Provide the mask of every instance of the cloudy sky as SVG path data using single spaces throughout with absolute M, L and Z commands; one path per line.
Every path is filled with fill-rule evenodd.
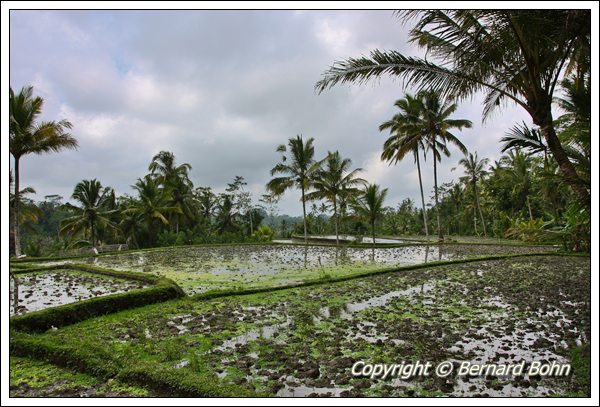
M 389 188 L 388 205 L 394 205 L 405 197 L 418 198 L 418 178 L 412 159 L 390 167 L 378 159 L 385 136 L 377 127 L 395 113 L 393 102 L 405 94 L 401 83 L 386 79 L 362 86 L 340 86 L 316 96 L 313 85 L 335 60 L 368 54 L 370 49 L 394 49 L 412 55 L 422 55 L 416 47 L 407 43 L 407 29 L 388 11 L 10 11 L 10 85 L 15 91 L 30 83 L 45 100 L 44 119 L 69 119 L 74 125 L 72 132 L 80 142 L 79 150 L 41 156 L 26 156 L 21 163 L 22 185 L 36 188 L 38 200 L 51 193 L 68 198 L 79 180 L 95 178 L 116 189 L 118 194 L 132 193 L 130 185 L 143 176 L 153 155 L 162 149 L 174 152 L 178 161 L 192 164 L 191 178 L 196 186 L 210 186 L 220 192 L 237 174 L 245 177 L 256 200 L 264 191 L 271 167 L 280 159 L 275 146 L 298 134 L 314 138 L 318 158 L 335 149 L 364 169 L 363 177 Z M 493 160 L 500 157 L 499 139 L 511 125 L 528 117 L 517 108 L 506 108 L 481 126 L 481 97 L 462 103 L 455 117 L 473 120 L 474 126 L 459 134 L 467 148 Z M 462 155 L 455 149 L 452 156 L 439 166 L 441 184 L 462 175 L 461 170 L 451 171 Z M 279 205 L 282 213 L 300 215 L 299 192 L 289 192 Z M 424 177 L 425 189 L 432 191 L 433 179 L 430 159 L 425 165 Z

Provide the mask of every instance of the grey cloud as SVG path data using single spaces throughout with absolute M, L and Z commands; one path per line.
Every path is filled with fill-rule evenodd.
M 42 12 L 28 11 L 11 13 L 11 86 L 17 88 L 35 81 L 43 86 L 47 119 L 62 113 L 74 122 L 73 134 L 79 138 L 81 147 L 78 151 L 26 158 L 23 164 L 23 184 L 36 187 L 39 197 L 56 192 L 68 198 L 76 182 L 86 178 L 99 178 L 103 184 L 115 187 L 118 193 L 131 193 L 130 185 L 145 173 L 152 155 L 160 150 L 173 151 L 180 162 L 189 162 L 193 167 L 191 176 L 196 185 L 210 185 L 221 191 L 234 175 L 244 175 L 254 190 L 260 190 L 269 179 L 269 169 L 280 159 L 274 148 L 296 134 L 315 138 L 317 154 L 321 158 L 329 150 L 337 149 L 381 183 L 390 188 L 389 205 L 405 197 L 418 198 L 418 184 L 410 181 L 415 168 L 410 160 L 388 169 L 376 161 L 385 137 L 376 127 L 394 114 L 393 102 L 403 95 L 402 84 L 386 78 L 360 87 L 340 86 L 317 96 L 313 88 L 321 73 L 336 60 L 366 53 L 373 48 L 395 49 L 414 55 L 420 52 L 407 41 L 407 29 L 388 11 L 62 11 Z M 464 132 L 464 143 L 484 156 L 499 156 L 498 140 L 506 128 L 522 118 L 520 114 L 512 115 L 513 109 L 506 110 L 484 128 L 480 126 L 480 102 L 462 103 L 458 115 L 476 122 L 475 128 Z M 300 214 L 299 194 L 292 192 L 281 202 L 282 213 Z M 459 159 L 458 152 L 440 166 L 440 183 L 460 175 L 449 171 Z M 427 189 L 431 191 L 432 175 L 427 162 L 424 174 Z

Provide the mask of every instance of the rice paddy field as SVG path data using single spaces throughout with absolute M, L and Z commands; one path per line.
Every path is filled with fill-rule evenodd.
M 92 265 L 117 270 L 151 273 L 172 279 L 190 295 L 209 291 L 230 290 L 266 287 L 275 287 L 330 277 L 348 276 L 385 268 L 405 266 L 444 260 L 456 260 L 482 256 L 556 251 L 556 247 L 548 246 L 457 245 L 409 245 L 398 247 L 359 248 L 326 246 L 272 245 L 248 245 L 209 247 L 182 247 L 104 256 L 41 263 L 40 265 L 50 265 L 85 262 Z
M 412 246 L 369 249 L 353 247 L 262 245 L 178 248 L 95 257 L 86 261 L 101 267 L 162 275 L 175 281 L 189 295 L 252 287 L 260 288 L 265 292 L 209 298 L 190 296 L 101 316 L 39 333 L 11 332 L 11 341 L 39 345 L 53 362 L 49 364 L 33 346 L 13 346 L 10 389 L 13 396 L 139 396 L 175 395 L 191 381 L 228 390 L 226 395 L 250 395 L 286 397 L 371 396 L 412 397 L 460 396 L 477 397 L 507 397 L 588 396 L 590 391 L 590 257 L 557 255 L 553 247 L 539 247 L 466 244 L 460 245 Z M 538 375 L 426 376 L 374 378 L 352 375 L 354 363 L 414 363 L 418 361 L 436 364 L 448 361 L 456 368 L 465 361 L 474 364 L 523 364 L 528 367 L 535 362 L 569 364 L 572 370 L 564 377 L 543 377 Z M 170 383 L 168 390 L 130 372 L 138 367 L 161 373 Z M 101 296 L 109 289 L 124 290 L 133 288 L 104 280 L 96 289 Z M 61 283 L 67 288 L 79 284 L 75 274 Z M 304 286 L 282 288 L 290 283 L 312 282 Z M 383 271 L 366 276 L 358 276 L 362 271 Z M 28 286 L 22 273 L 22 289 Z M 354 277 L 338 282 L 335 277 Z M 49 289 L 50 296 L 61 288 Z M 405 267 L 428 263 L 418 268 Z M 82 263 L 80 259 L 62 260 Z M 82 286 L 93 282 L 83 279 Z

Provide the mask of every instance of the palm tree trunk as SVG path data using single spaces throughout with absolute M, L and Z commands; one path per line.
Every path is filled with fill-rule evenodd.
M 374 219 L 371 223 L 372 234 L 373 248 L 374 250 L 375 246 L 375 222 Z
M 253 234 L 253 224 L 252 213 L 252 209 L 250 209 L 249 212 L 250 225 L 250 229 L 251 235 Z
M 457 204 L 456 209 L 456 213 L 457 231 L 457 235 L 459 236 L 461 235 L 460 224 L 460 205 Z
M 20 157 L 15 157 L 15 186 L 14 197 L 13 220 L 14 246 L 15 252 L 15 256 L 18 257 L 21 255 L 21 250 L 19 228 L 20 201 L 20 169 L 19 165 Z
M 428 223 L 425 204 L 423 188 L 421 170 L 420 165 L 420 161 L 418 152 L 418 150 L 416 155 L 415 153 L 418 172 L 420 190 L 421 196 L 423 215 L 424 226 L 427 239 L 428 240 L 429 240 Z
M 578 200 L 583 206 L 589 210 L 591 205 L 590 194 L 582 181 L 578 175 L 574 167 L 563 148 L 556 134 L 552 121 L 552 115 L 549 111 L 541 121 L 534 118 L 534 123 L 540 126 L 540 129 L 554 158 L 558 164 L 565 180 L 569 184 Z
M 440 218 L 439 202 L 438 195 L 437 171 L 436 155 L 434 150 L 433 158 L 434 170 L 434 191 L 436 206 L 437 225 L 438 231 L 438 237 L 439 241 L 444 239 L 442 232 Z
M 337 212 L 337 203 L 335 198 L 335 196 L 333 200 L 334 212 L 334 219 L 336 238 L 336 246 L 339 245 L 339 220 Z
M 92 221 L 91 228 L 91 233 L 92 247 L 96 248 L 96 230 L 95 225 Z
M 485 222 L 481 208 L 477 189 L 476 184 L 476 180 L 473 185 L 476 202 L 476 204 L 482 223 L 483 232 L 485 237 L 487 237 L 487 234 Z
M 305 189 L 303 184 L 301 188 L 302 198 L 303 215 L 304 237 L 304 243 L 307 244 L 307 226 L 306 217 L 305 198 Z

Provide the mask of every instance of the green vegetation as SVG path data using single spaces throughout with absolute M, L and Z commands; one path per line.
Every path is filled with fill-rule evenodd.
M 30 273 L 36 271 L 47 271 L 55 269 L 70 269 L 127 279 L 138 280 L 151 285 L 151 287 L 143 289 L 137 289 L 117 294 L 92 298 L 87 300 L 71 303 L 12 317 L 10 321 L 11 328 L 32 332 L 42 332 L 53 327 L 57 328 L 96 316 L 112 313 L 121 310 L 164 301 L 183 296 L 182 289 L 170 280 L 152 275 L 146 275 L 139 273 L 109 270 L 85 265 L 67 264 L 34 269 L 33 268 L 14 271 L 12 273 Z
M 129 385 L 117 380 L 111 379 L 104 381 L 89 375 L 61 368 L 43 361 L 10 356 L 10 397 L 79 397 L 83 396 L 90 397 L 143 397 L 154 396 L 154 393 L 150 392 L 144 388 Z

